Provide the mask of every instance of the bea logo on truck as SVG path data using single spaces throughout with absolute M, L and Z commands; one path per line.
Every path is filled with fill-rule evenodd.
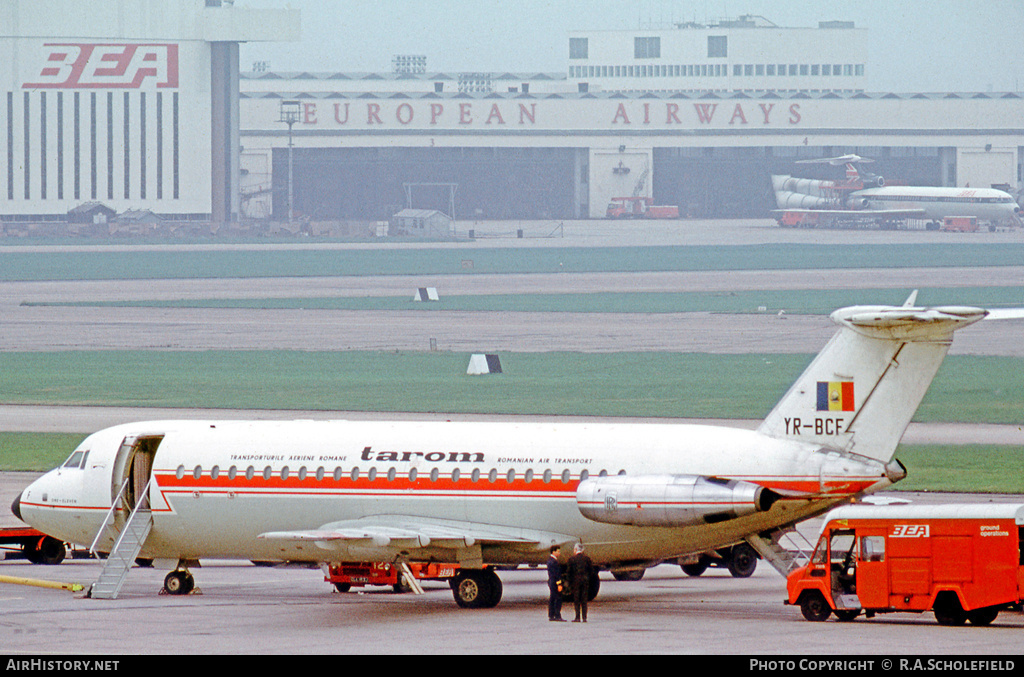
M 930 534 L 929 524 L 904 524 L 902 525 L 894 525 L 890 537 L 895 538 L 928 538 Z
M 103 44 L 75 43 L 69 44 L 49 43 L 44 46 L 48 51 L 36 80 L 22 84 L 23 89 L 138 89 L 144 86 L 154 86 L 158 88 L 178 88 L 178 44 Z

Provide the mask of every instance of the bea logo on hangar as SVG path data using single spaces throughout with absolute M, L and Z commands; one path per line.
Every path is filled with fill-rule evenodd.
M 22 89 L 138 89 L 144 86 L 154 86 L 158 88 L 178 88 L 178 44 L 142 44 L 48 43 L 43 46 L 45 57 L 35 81 L 23 83 Z

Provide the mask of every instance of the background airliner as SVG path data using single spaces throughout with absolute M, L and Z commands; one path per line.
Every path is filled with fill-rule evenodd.
M 988 317 L 986 309 L 963 307 L 919 308 L 913 294 L 904 306 L 855 306 L 832 313 L 839 330 L 755 431 L 696 425 L 439 422 L 322 422 L 156 421 L 121 425 L 92 434 L 57 468 L 29 485 L 11 507 L 18 517 L 48 534 L 110 554 L 91 596 L 115 597 L 136 556 L 170 561 L 165 590 L 179 594 L 193 588 L 191 566 L 208 557 L 325 563 L 453 561 L 462 567 L 451 585 L 458 605 L 488 608 L 499 603 L 502 585 L 492 565 L 543 563 L 551 546 L 583 542 L 595 563 L 614 572 L 629 572 L 746 542 L 780 569 L 788 565 L 775 546 L 778 536 L 795 523 L 904 478 L 906 469 L 893 459 L 897 444 L 949 348 L 955 330 Z
M 801 215 L 830 216 L 840 220 L 851 220 L 871 217 L 880 220 L 926 219 L 939 224 L 947 217 L 975 217 L 980 223 L 1020 225 L 1019 216 L 1020 209 L 1011 194 L 992 188 L 885 186 L 884 177 L 858 171 L 856 165 L 873 161 L 853 154 L 819 160 L 804 160 L 797 163 L 824 163 L 846 167 L 846 180 L 834 181 L 796 178 L 788 175 L 772 175 L 772 182 L 778 209 L 774 213 L 780 220 L 787 215 L 794 217 Z

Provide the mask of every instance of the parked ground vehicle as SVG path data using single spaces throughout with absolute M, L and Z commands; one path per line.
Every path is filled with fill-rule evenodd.
M 28 526 L 18 527 L 0 528 L 0 546 L 15 546 L 21 550 L 20 554 L 33 563 L 40 564 L 59 564 L 66 558 L 67 548 L 63 542 Z
M 679 210 L 678 206 L 662 205 L 653 205 L 653 198 L 647 197 L 613 197 L 606 211 L 606 218 L 658 218 L 675 219 L 679 218 Z
M 333 584 L 339 592 L 348 592 L 353 586 L 358 587 L 369 585 L 390 586 L 397 592 L 404 592 L 410 590 L 411 586 L 406 574 L 399 565 L 388 562 L 348 562 L 325 567 L 325 581 Z M 435 579 L 450 579 L 456 576 L 460 568 L 458 564 L 438 563 L 414 563 L 407 564 L 409 571 L 416 580 Z
M 863 612 L 869 617 L 878 613 L 904 611 L 913 612 L 933 611 L 939 624 L 960 626 L 968 620 L 974 625 L 989 625 L 1001 610 L 1020 605 L 1024 595 L 1024 562 L 1021 543 L 1024 538 L 1024 504 L 962 504 L 926 506 L 904 505 L 879 506 L 863 505 L 845 506 L 829 513 L 810 562 L 787 576 L 788 604 L 799 605 L 806 620 L 823 621 L 834 613 L 839 620 L 851 620 Z

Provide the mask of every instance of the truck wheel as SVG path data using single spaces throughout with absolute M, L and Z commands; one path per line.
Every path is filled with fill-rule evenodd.
M 819 591 L 814 590 L 803 593 L 799 602 L 802 614 L 806 620 L 814 622 L 819 622 L 827 620 L 832 613 L 832 609 Z
M 54 565 L 60 564 L 66 558 L 66 549 L 63 542 L 49 536 L 45 536 L 37 542 L 26 544 L 23 549 L 26 557 L 30 562 L 35 564 Z
M 956 594 L 949 592 L 944 592 L 939 594 L 934 605 L 934 614 L 939 625 L 953 626 L 961 626 L 966 622 L 968 615 L 964 610 Z
M 1000 610 L 996 607 L 985 607 L 967 612 L 967 619 L 972 625 L 981 627 L 990 625 L 995 620 Z

